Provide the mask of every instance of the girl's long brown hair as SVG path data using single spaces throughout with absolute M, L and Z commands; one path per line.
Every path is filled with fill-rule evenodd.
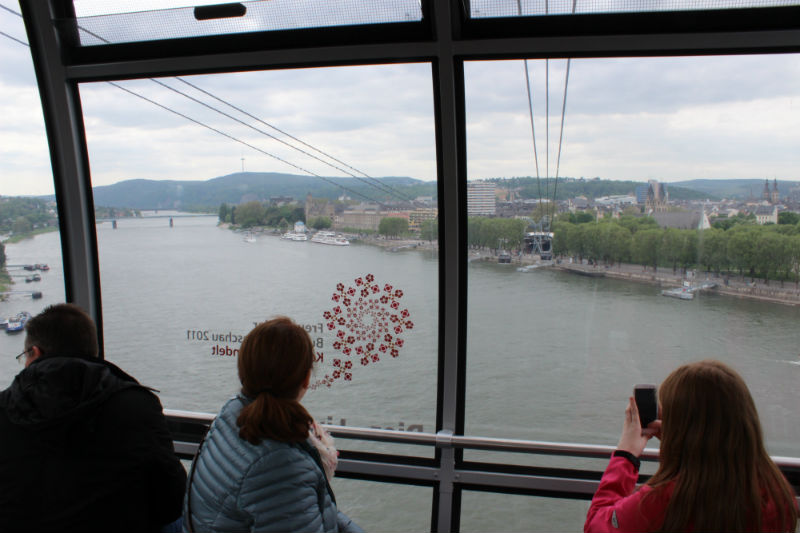
M 760 423 L 754 402 L 744 381 L 734 370 L 720 362 L 708 360 L 682 366 L 670 374 L 661 386 L 659 394 L 662 412 L 660 465 L 656 473 L 647 483 L 655 489 L 653 494 L 674 481 L 674 488 L 668 504 L 661 530 L 665 532 L 693 531 L 718 531 L 737 532 L 762 530 L 763 511 L 769 501 L 773 503 L 782 531 L 794 532 L 798 516 L 793 490 L 766 452 Z
M 238 359 L 238 371 L 243 394 L 254 400 L 241 410 L 237 420 L 240 437 L 255 445 L 265 438 L 283 442 L 300 442 L 308 438 L 308 431 L 313 419 L 297 399 L 313 364 L 314 358 L 313 344 L 306 331 L 287 317 L 278 317 L 257 325 L 243 340 Z

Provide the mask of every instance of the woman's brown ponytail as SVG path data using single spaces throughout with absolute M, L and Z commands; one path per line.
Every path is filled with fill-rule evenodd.
M 242 409 L 237 420 L 240 438 L 257 445 L 264 438 L 284 442 L 300 442 L 308 438 L 308 431 L 313 419 L 298 400 L 302 388 L 307 385 L 306 380 L 313 365 L 314 354 L 312 341 L 304 329 L 287 317 L 278 317 L 256 326 L 243 340 L 238 359 L 238 371 L 243 394 L 254 400 Z

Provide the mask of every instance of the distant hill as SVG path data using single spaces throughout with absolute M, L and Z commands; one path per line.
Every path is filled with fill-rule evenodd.
M 691 189 L 722 198 L 746 200 L 751 197 L 759 200 L 764 189 L 765 179 L 700 179 L 672 183 L 667 186 L 674 185 Z M 800 182 L 794 181 L 778 180 L 777 183 L 779 192 L 781 197 L 786 196 L 794 188 L 800 186 Z M 769 180 L 769 186 L 771 191 L 773 186 L 773 180 Z
M 377 188 L 359 179 L 331 177 L 324 180 L 311 176 L 276 173 L 245 172 L 228 175 L 204 181 L 151 180 L 139 179 L 126 180 L 112 185 L 93 187 L 94 205 L 110 207 L 124 207 L 138 209 L 171 209 L 194 210 L 205 208 L 216 210 L 221 203 L 237 204 L 248 201 L 268 201 L 270 197 L 287 196 L 302 201 L 309 192 L 315 197 L 336 198 L 345 194 L 356 200 L 366 200 L 382 201 L 397 200 L 403 197 L 436 196 L 436 184 L 406 177 L 389 177 L 375 178 L 385 187 Z

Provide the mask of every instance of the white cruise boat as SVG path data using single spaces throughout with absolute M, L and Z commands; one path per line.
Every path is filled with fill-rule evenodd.
M 305 233 L 293 232 L 294 231 L 285 233 L 281 236 L 282 239 L 294 241 L 307 241 L 308 239 Z
M 347 246 L 350 244 L 348 240 L 341 235 L 337 236 L 334 232 L 328 231 L 319 231 L 312 237 L 311 241 L 316 243 L 340 246 Z

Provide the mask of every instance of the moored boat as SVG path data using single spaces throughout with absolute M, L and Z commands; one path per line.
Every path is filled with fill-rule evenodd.
M 27 321 L 31 319 L 32 315 L 26 311 L 23 311 L 15 316 L 8 319 L 6 327 L 6 333 L 12 334 L 19 332 L 23 330 Z
M 664 296 L 685 300 L 691 300 L 694 298 L 694 294 L 691 288 L 684 286 L 666 290 L 662 290 L 661 293 Z
M 341 234 L 337 236 L 334 232 L 328 231 L 318 231 L 311 239 L 311 241 L 316 243 L 340 246 L 347 246 L 351 243 L 343 236 Z

